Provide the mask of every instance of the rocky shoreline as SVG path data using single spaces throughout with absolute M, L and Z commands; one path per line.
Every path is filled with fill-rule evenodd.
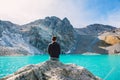
M 58 61 L 54 61 L 50 60 L 39 64 L 33 65 L 29 65 L 24 67 L 20 69 L 16 72 L 1 79 L 2 80 L 101 80 L 101 79 L 93 75 L 93 74 L 83 67 L 75 65 L 76 64 L 64 64 Z

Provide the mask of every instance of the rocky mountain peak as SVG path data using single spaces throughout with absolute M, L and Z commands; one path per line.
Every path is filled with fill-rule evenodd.
M 67 18 L 64 18 L 62 21 L 60 18 L 53 16 L 51 17 L 47 17 L 44 19 L 40 19 L 30 23 L 23 26 L 23 30 L 25 30 L 25 29 L 28 31 L 29 39 L 30 44 L 39 49 L 45 51 L 43 52 L 47 52 L 47 49 L 46 49 L 48 45 L 51 41 L 51 37 L 53 36 L 57 36 L 58 38 L 58 42 L 62 43 L 61 44 L 61 45 L 63 52 L 66 52 L 72 48 L 75 42 L 76 35 L 75 31 L 73 27 Z M 30 29 L 26 29 L 26 28 L 28 28 Z M 26 36 L 26 33 L 25 34 Z
M 46 17 L 45 18 L 45 19 L 52 20 L 60 20 L 58 17 L 54 16 L 48 17 L 50 16 Z
M 62 21 L 67 24 L 70 24 L 70 21 L 65 17 Z

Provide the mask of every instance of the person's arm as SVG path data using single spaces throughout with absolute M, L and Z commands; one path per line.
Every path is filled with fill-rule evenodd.
M 51 45 L 49 43 L 48 50 L 48 54 L 52 53 L 51 52 L 50 49 L 51 51 Z
M 59 46 L 58 50 L 60 55 L 61 52 L 61 48 L 59 44 Z

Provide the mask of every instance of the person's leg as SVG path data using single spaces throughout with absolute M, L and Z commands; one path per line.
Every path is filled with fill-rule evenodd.
M 56 58 L 50 57 L 50 60 L 59 61 L 59 58 Z

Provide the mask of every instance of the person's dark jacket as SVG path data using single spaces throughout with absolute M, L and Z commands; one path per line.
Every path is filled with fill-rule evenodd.
M 54 43 L 49 44 L 48 48 L 48 52 L 50 56 L 51 57 L 55 58 L 59 58 L 60 52 L 60 45 L 56 42 L 52 42 Z

